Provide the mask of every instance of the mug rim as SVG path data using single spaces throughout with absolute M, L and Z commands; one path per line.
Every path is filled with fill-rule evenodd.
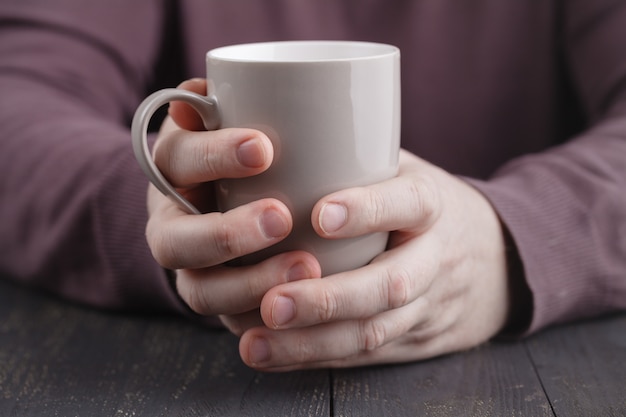
M 228 45 L 215 48 L 206 53 L 206 58 L 220 61 L 233 62 L 260 63 L 316 63 L 367 60 L 399 55 L 400 49 L 393 45 L 384 43 L 361 41 L 331 40 L 290 40 L 288 41 L 256 42 Z M 276 48 L 288 48 L 296 53 L 288 56 L 276 56 Z M 327 52 L 320 52 L 322 47 Z M 241 52 L 246 49 L 246 54 Z

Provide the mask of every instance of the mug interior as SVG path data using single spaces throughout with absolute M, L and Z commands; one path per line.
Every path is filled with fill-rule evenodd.
M 350 60 L 372 58 L 397 53 L 399 49 L 394 46 L 385 44 L 367 42 L 347 41 L 285 41 L 281 42 L 265 42 L 235 45 L 222 47 L 207 52 L 208 57 L 221 60 L 232 61 L 273 62 L 304 62 Z

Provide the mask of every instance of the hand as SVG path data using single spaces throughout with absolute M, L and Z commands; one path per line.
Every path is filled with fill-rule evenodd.
M 149 218 L 146 230 L 148 243 L 156 260 L 165 268 L 176 270 L 176 284 L 180 297 L 197 313 L 205 315 L 222 315 L 225 324 L 235 333 L 241 333 L 245 328 L 262 323 L 258 310 L 263 295 L 274 286 L 294 280 L 321 277 L 320 267 L 313 255 L 303 252 L 282 253 L 255 266 L 232 268 L 223 265 L 228 261 L 274 244 L 288 235 L 292 227 L 292 218 L 286 206 L 278 200 L 268 199 L 253 202 L 224 213 L 210 212 L 200 215 L 189 215 L 150 185 L 148 192 L 148 206 Z M 247 129 L 226 129 L 208 132 L 204 131 L 199 116 L 184 103 L 176 102 L 170 105 L 170 115 L 164 123 L 155 144 L 154 154 L 155 162 L 168 180 L 191 202 L 203 211 L 212 211 L 214 203 L 210 181 L 226 177 L 243 177 L 255 175 L 267 169 L 272 162 L 273 148 L 268 138 L 259 131 Z M 180 87 L 202 94 L 206 91 L 206 81 L 197 79 L 184 82 Z
M 342 367 L 418 360 L 473 347 L 488 340 L 502 329 L 509 313 L 508 288 L 503 232 L 497 216 L 487 200 L 475 189 L 459 179 L 403 150 L 399 175 L 394 179 L 368 187 L 344 190 L 325 197 L 315 207 L 312 214 L 313 226 L 321 236 L 331 239 L 355 236 L 370 232 L 393 230 L 387 250 L 366 267 L 324 278 L 280 284 L 270 289 L 262 299 L 260 312 L 265 326 L 249 327 L 240 339 L 240 355 L 248 365 L 258 369 L 276 371 L 322 367 Z
M 392 229 L 388 250 L 364 268 L 320 279 L 320 266 L 310 254 L 299 252 L 282 254 L 251 267 L 227 268 L 223 262 L 273 244 L 288 234 L 293 223 L 285 206 L 277 200 L 261 200 L 222 214 L 188 215 L 151 187 L 148 202 L 150 217 L 146 233 L 155 257 L 166 267 L 177 270 L 177 288 L 182 298 L 199 314 L 217 314 L 232 332 L 241 336 L 240 353 L 245 363 L 262 370 L 278 370 L 412 361 L 472 347 L 489 339 L 503 327 L 509 313 L 508 290 L 502 232 L 497 216 L 485 198 L 468 184 L 406 152 L 402 152 L 399 177 L 373 186 L 346 190 L 327 196 L 318 203 L 312 213 L 312 222 L 319 235 L 333 239 Z M 221 177 L 242 177 L 262 172 L 271 164 L 272 148 L 266 136 L 254 130 L 230 129 L 211 132 L 191 132 L 180 129 L 202 130 L 198 117 L 182 103 L 172 103 L 169 111 L 175 121 L 166 121 L 155 146 L 155 161 L 169 179 L 196 205 L 210 210 L 212 199 L 205 183 Z M 206 89 L 203 80 L 193 80 L 180 86 L 201 93 Z

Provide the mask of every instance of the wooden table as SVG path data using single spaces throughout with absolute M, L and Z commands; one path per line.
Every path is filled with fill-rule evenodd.
M 209 330 L 176 318 L 113 314 L 72 305 L 50 296 L 22 288 L 6 281 L 0 281 L 0 416 L 404 416 L 626 416 L 626 314 L 551 329 L 521 342 L 489 344 L 470 351 L 418 363 L 344 370 L 326 370 L 272 374 L 258 373 L 244 366 L 238 356 L 237 339 L 224 331 Z

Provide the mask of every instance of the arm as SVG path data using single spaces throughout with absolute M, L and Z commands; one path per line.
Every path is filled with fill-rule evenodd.
M 377 231 L 393 231 L 387 251 L 363 268 L 319 279 L 315 265 L 297 254 L 284 254 L 246 269 L 222 269 L 222 262 L 272 243 L 279 234 L 261 232 L 267 200 L 222 215 L 186 216 L 165 198 L 154 192 L 149 200 L 152 215 L 149 222 L 151 248 L 164 265 L 179 270 L 177 286 L 180 295 L 199 314 L 219 314 L 228 329 L 241 336 L 240 351 L 243 361 L 258 369 L 275 370 L 358 365 L 418 360 L 477 346 L 502 331 L 516 308 L 508 297 L 517 283 L 507 270 L 506 231 L 510 233 L 522 259 L 535 307 L 530 332 L 549 324 L 625 307 L 623 286 L 624 256 L 623 237 L 624 205 L 624 154 L 619 103 L 622 48 L 611 49 L 613 38 L 621 39 L 620 11 L 612 10 L 599 17 L 573 10 L 564 17 L 587 16 L 593 24 L 574 25 L 584 29 L 567 48 L 583 102 L 592 110 L 598 100 L 600 111 L 588 111 L 593 128 L 567 145 L 513 161 L 488 182 L 473 181 L 482 193 L 452 175 L 407 152 L 403 152 L 399 177 L 372 186 L 339 191 L 323 198 L 312 211 L 312 225 L 321 236 L 331 239 L 356 236 Z M 162 134 L 156 154 L 161 147 L 194 157 L 202 153 L 201 138 L 211 134 L 222 137 L 225 162 L 221 173 L 192 165 L 197 172 L 180 174 L 178 186 L 192 185 L 191 177 L 208 180 L 245 172 L 233 156 L 249 131 L 183 132 L 175 128 Z M 343 215 L 331 219 L 332 210 L 321 210 L 327 203 L 344 206 Z M 287 271 L 299 261 L 308 266 L 292 281 Z M 606 3 L 570 3 L 567 7 L 603 7 Z M 178 177 L 180 168 L 161 166 L 169 177 Z M 178 140 L 183 133 L 191 147 L 183 148 Z M 595 76 L 579 74 L 587 64 Z M 589 33 L 603 33 L 591 42 Z M 173 116 L 180 127 L 182 118 Z M 588 54 L 600 54 L 595 61 Z M 327 221 L 335 227 L 323 227 Z
M 604 0 L 592 3 L 583 1 L 565 2 L 564 46 L 568 68 L 588 123 L 588 129 L 566 144 L 538 155 L 529 155 L 507 164 L 488 182 L 474 182 L 488 197 L 511 232 L 524 266 L 525 277 L 533 296 L 534 311 L 527 332 L 532 332 L 551 324 L 589 317 L 626 307 L 626 47 L 626 6 L 623 2 Z
M 0 165 L 3 171 L 0 212 L 0 272 L 28 284 L 45 288 L 70 299 L 110 308 L 131 307 L 165 309 L 176 303 L 162 270 L 152 259 L 144 238 L 146 182 L 131 153 L 127 123 L 149 82 L 153 64 L 157 56 L 163 15 L 158 2 L 65 2 L 62 7 L 18 2 L 3 3 L 0 7 L 0 89 L 4 94 L 0 107 Z
M 590 3 L 581 0 L 567 3 L 564 49 L 580 101 L 584 104 L 589 128 L 566 144 L 535 155 L 528 155 L 505 165 L 490 181 L 471 181 L 488 201 L 448 174 L 405 152 L 400 176 L 382 185 L 338 192 L 321 200 L 312 216 L 314 226 L 324 238 L 341 238 L 379 230 L 394 230 L 388 251 L 363 269 L 317 280 L 308 279 L 276 285 L 262 295 L 260 310 L 263 325 L 247 316 L 225 318 L 225 324 L 241 337 L 240 350 L 243 361 L 254 367 L 269 370 L 355 365 L 416 360 L 475 346 L 502 331 L 516 309 L 518 282 L 509 278 L 523 271 L 535 305 L 529 325 L 521 331 L 526 334 L 555 323 L 587 317 L 626 308 L 626 252 L 624 228 L 626 221 L 626 142 L 625 102 L 626 52 L 622 45 L 626 35 L 626 6 L 612 0 Z M 329 202 L 346 206 L 345 225 L 332 233 L 324 232 L 320 207 Z M 189 291 L 191 279 L 179 279 L 179 290 L 190 305 L 199 299 L 193 292 L 205 285 L 204 294 L 215 294 L 215 283 L 194 278 L 194 291 Z M 506 271 L 505 233 L 499 228 L 502 221 L 523 262 L 524 270 Z

